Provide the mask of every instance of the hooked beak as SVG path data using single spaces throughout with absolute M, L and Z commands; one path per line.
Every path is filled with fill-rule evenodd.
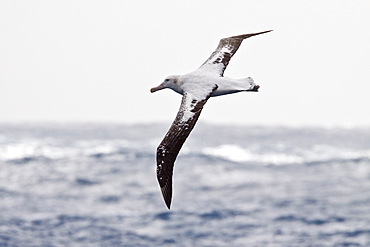
M 161 83 L 159 86 L 151 88 L 150 91 L 152 93 L 156 92 L 157 91 L 165 88 L 164 85 L 164 83 Z

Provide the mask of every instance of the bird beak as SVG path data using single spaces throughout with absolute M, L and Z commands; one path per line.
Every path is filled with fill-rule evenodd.
M 151 88 L 150 91 L 152 93 L 156 92 L 157 91 L 165 88 L 164 85 L 164 83 L 161 83 L 159 86 Z

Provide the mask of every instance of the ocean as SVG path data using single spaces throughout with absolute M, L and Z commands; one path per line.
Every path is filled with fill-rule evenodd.
M 246 247 L 333 246 L 337 247 L 370 246 L 370 128 L 349 128 L 238 126 L 215 125 L 198 123 L 182 149 L 175 164 L 174 177 L 174 191 L 171 210 L 166 209 L 156 178 L 155 149 L 171 124 L 59 124 L 55 123 L 29 124 L 0 124 L 0 247 L 108 246 L 169 246 Z

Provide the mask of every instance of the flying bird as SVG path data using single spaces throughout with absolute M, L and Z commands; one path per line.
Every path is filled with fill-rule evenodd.
M 216 49 L 206 61 L 195 71 L 182 75 L 176 75 L 168 76 L 159 86 L 151 88 L 152 93 L 162 89 L 169 88 L 182 95 L 183 95 L 181 105 L 176 117 L 170 128 L 162 141 L 157 148 L 156 158 L 157 164 L 157 177 L 166 206 L 170 209 L 172 197 L 172 180 L 174 163 L 181 148 L 194 127 L 205 104 L 210 97 L 223 95 L 245 91 L 253 91 L 257 92 L 259 88 L 250 77 L 242 79 L 233 79 L 223 76 L 225 70 L 231 58 L 236 52 L 244 39 L 257 35 L 272 31 L 272 30 L 262 32 L 240 35 L 221 39 Z

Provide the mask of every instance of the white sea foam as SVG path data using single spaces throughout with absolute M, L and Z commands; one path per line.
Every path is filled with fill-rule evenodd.
M 128 141 L 122 140 L 109 140 L 105 141 L 101 140 L 79 140 L 66 143 L 51 139 L 30 139 L 26 138 L 16 142 L 3 143 L 0 147 L 0 160 L 6 161 L 11 160 L 19 160 L 27 158 L 36 158 L 41 157 L 54 160 L 55 159 L 73 158 L 90 156 L 96 154 L 105 155 L 114 153 L 128 146 Z M 132 144 L 133 148 L 135 148 L 136 144 Z
M 290 153 L 286 150 L 282 151 L 277 149 L 274 151 L 264 151 L 262 147 L 243 148 L 237 145 L 228 144 L 212 147 L 207 147 L 202 150 L 204 154 L 222 158 L 235 162 L 252 162 L 274 164 L 278 165 L 287 164 L 297 164 L 307 162 L 323 162 L 333 160 L 345 160 L 363 158 L 370 158 L 370 150 L 365 149 L 363 150 L 354 150 L 350 148 L 342 148 L 333 146 L 318 144 L 311 147 Z
M 286 154 L 275 152 L 264 153 L 260 153 L 254 152 L 250 150 L 242 148 L 236 145 L 220 145 L 222 146 L 204 148 L 203 151 L 204 154 L 216 156 L 236 162 L 254 162 L 263 163 L 282 164 L 286 164 L 299 163 L 303 161 L 303 158 L 295 155 Z

